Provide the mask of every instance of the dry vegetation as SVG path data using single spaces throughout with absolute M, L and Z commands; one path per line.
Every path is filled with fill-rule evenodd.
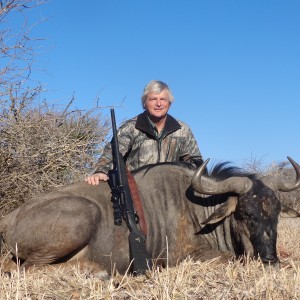
M 68 270 L 50 268 L 37 270 L 31 273 L 14 272 L 11 277 L 2 274 L 0 278 L 0 299 L 137 299 L 272 299 L 300 299 L 300 247 L 298 242 L 300 237 L 300 219 L 285 219 L 280 221 L 278 249 L 281 262 L 281 268 L 265 267 L 258 261 L 249 261 L 244 264 L 238 262 L 219 263 L 218 258 L 205 262 L 193 262 L 188 258 L 182 262 L 175 268 L 168 268 L 161 271 L 152 271 L 145 276 L 133 277 L 128 275 L 122 276 L 116 276 L 105 281 L 100 280 L 88 272 L 75 266 Z
M 85 174 L 90 173 L 107 134 L 108 126 L 98 111 L 84 112 L 76 110 L 72 111 L 55 107 L 49 108 L 45 105 L 31 108 L 28 104 L 21 108 L 19 102 L 17 109 L 14 102 L 10 101 L 10 107 L 0 106 L 0 184 L 1 188 L 0 197 L 0 211 L 5 214 L 15 208 L 35 194 L 43 191 L 47 191 L 61 185 L 65 185 L 82 179 Z
M 145 276 L 133 277 L 129 275 L 117 275 L 106 280 L 102 280 L 88 270 L 75 265 L 65 268 L 59 266 L 33 270 L 29 272 L 17 271 L 13 272 L 10 277 L 2 273 L 0 277 L 0 300 L 5 299 L 150 299 L 260 299 L 300 299 L 300 218 L 295 219 L 280 219 L 279 225 L 277 250 L 281 263 L 279 267 L 266 267 L 259 261 L 249 261 L 242 263 L 238 261 L 229 261 L 225 263 L 217 258 L 205 262 L 193 261 L 188 257 L 176 267 L 150 271 Z M 295 176 L 292 169 L 272 167 L 275 176 L 282 176 L 285 181 L 288 177 L 293 180 Z M 300 198 L 300 189 L 296 192 L 287 193 L 283 200 L 286 204 Z M 5 252 L 0 261 L 0 270 L 7 259 L 9 254 Z

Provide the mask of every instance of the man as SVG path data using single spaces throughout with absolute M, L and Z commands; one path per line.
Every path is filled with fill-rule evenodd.
M 166 83 L 153 80 L 146 85 L 142 98 L 142 104 L 144 112 L 133 118 L 125 122 L 117 132 L 120 152 L 123 156 L 129 171 L 134 170 L 144 165 L 162 162 L 170 162 L 184 160 L 191 158 L 196 158 L 202 163 L 202 158 L 196 141 L 190 128 L 183 122 L 175 119 L 167 113 L 174 99 L 171 91 Z M 109 143 L 105 146 L 103 154 L 97 162 L 95 173 L 84 180 L 90 184 L 98 185 L 100 181 L 107 181 L 108 177 L 107 173 L 112 167 L 112 161 L 111 144 Z

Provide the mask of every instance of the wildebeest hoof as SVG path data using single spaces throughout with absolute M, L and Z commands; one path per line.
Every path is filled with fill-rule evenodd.
M 272 263 L 263 263 L 265 270 L 276 269 L 276 270 L 280 269 L 280 263 L 278 262 L 274 263 L 270 264 Z
M 10 271 L 6 271 L 4 272 L 3 273 L 4 277 L 11 278 L 12 277 L 12 273 Z
M 103 281 L 106 281 L 110 279 L 111 278 L 108 273 L 107 271 L 99 271 L 101 272 L 94 273 L 92 276 L 95 278 L 99 279 Z

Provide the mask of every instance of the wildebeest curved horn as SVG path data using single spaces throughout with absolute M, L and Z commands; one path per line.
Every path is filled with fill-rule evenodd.
M 278 187 L 277 187 L 279 191 L 287 192 L 292 191 L 300 187 L 300 167 L 292 158 L 288 156 L 289 157 L 287 157 L 290 162 L 294 168 L 294 169 L 296 173 L 296 178 L 295 182 L 291 183 L 278 182 Z
M 194 174 L 191 183 L 194 190 L 201 194 L 212 195 L 220 194 L 224 193 L 231 192 L 238 194 L 243 194 L 250 190 L 252 186 L 252 182 L 249 178 L 245 177 L 231 177 L 222 181 L 217 181 L 213 179 L 203 176 L 204 171 L 210 159 L 207 159 L 198 169 Z

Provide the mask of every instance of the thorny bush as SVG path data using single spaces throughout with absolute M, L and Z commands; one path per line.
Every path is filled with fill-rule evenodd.
M 21 102 L 14 99 L 0 109 L 0 115 L 0 208 L 1 214 L 5 214 L 17 207 L 33 195 L 37 193 L 50 190 L 55 187 L 68 184 L 82 179 L 85 174 L 90 173 L 101 150 L 109 129 L 109 124 L 102 115 L 100 110 L 92 110 L 88 112 L 84 112 L 77 110 L 72 111 L 68 108 L 50 107 L 46 105 L 40 105 L 32 108 Z

